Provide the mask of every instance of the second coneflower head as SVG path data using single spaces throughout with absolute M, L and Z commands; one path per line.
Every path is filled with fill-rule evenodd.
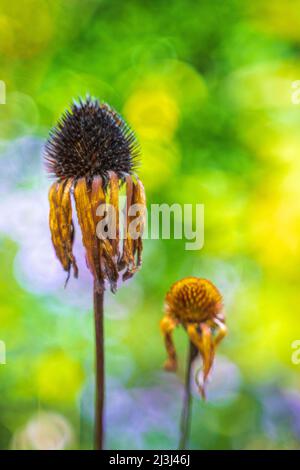
M 186 330 L 190 340 L 202 357 L 203 365 L 203 385 L 198 383 L 201 394 L 205 397 L 205 384 L 214 361 L 215 351 L 216 347 L 226 334 L 227 330 L 223 310 L 222 296 L 214 284 L 207 280 L 195 277 L 187 277 L 173 284 L 166 296 L 165 303 L 165 314 L 161 322 L 161 328 L 164 338 L 168 357 L 164 368 L 169 371 L 176 371 L 177 367 L 177 356 L 172 335 L 174 328 L 181 324 Z
M 95 281 L 96 289 L 103 290 L 103 282 L 108 279 L 112 291 L 116 290 L 119 273 L 123 271 L 123 280 L 131 277 L 141 265 L 143 221 L 138 226 L 139 234 L 132 239 L 128 230 L 129 223 L 132 217 L 128 211 L 133 204 L 138 204 L 145 209 L 145 194 L 143 185 L 135 174 L 139 153 L 139 148 L 133 132 L 121 117 L 107 104 L 88 98 L 72 105 L 71 109 L 66 112 L 52 131 L 45 147 L 45 156 L 47 169 L 56 180 L 52 185 L 49 192 L 50 210 L 49 220 L 52 240 L 56 254 L 68 276 L 72 267 L 75 278 L 79 274 L 73 251 L 74 229 L 71 198 L 73 194 L 78 220 L 82 234 L 82 239 L 86 252 L 86 261 Z M 125 224 L 122 247 L 120 247 L 119 208 L 119 190 L 124 183 L 126 187 L 126 205 Z M 101 205 L 105 208 L 108 203 L 114 212 L 111 217 L 114 223 L 113 234 L 97 233 L 98 223 L 109 215 L 109 211 L 97 210 Z

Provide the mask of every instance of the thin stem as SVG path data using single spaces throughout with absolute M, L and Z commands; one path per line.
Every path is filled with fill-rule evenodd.
M 191 391 L 191 369 L 192 363 L 195 358 L 197 354 L 197 349 L 190 340 L 189 342 L 189 349 L 187 359 L 186 374 L 185 381 L 184 398 L 180 424 L 180 433 L 179 450 L 185 450 L 188 444 L 189 436 L 190 432 L 191 416 L 192 398 Z
M 95 412 L 95 450 L 103 450 L 104 436 L 103 422 L 104 416 L 104 401 L 105 385 L 104 362 L 104 318 L 103 312 L 104 290 L 104 285 L 99 292 L 96 288 L 94 283 L 94 310 L 95 332 L 95 359 L 96 369 Z

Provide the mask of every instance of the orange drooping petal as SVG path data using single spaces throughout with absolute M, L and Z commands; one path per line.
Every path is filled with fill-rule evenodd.
M 164 365 L 165 370 L 172 372 L 175 372 L 177 369 L 177 356 L 173 340 L 173 329 L 177 326 L 177 322 L 173 318 L 166 314 L 160 322 L 160 328 L 163 335 L 166 349 L 167 353 L 167 359 Z
M 119 278 L 117 263 L 114 258 L 114 254 L 113 249 L 108 239 L 100 240 L 101 250 L 101 260 L 105 277 L 109 281 L 111 290 L 113 293 L 116 292 L 117 286 L 118 276 Z
M 65 182 L 61 182 L 53 183 L 49 191 L 50 212 L 49 217 L 49 222 L 52 241 L 56 254 L 64 269 L 69 275 L 71 266 L 73 267 L 74 275 L 76 278 L 78 275 L 78 269 L 75 258 L 72 251 L 74 236 L 74 228 L 72 220 L 72 211 L 70 191 L 73 181 L 70 179 Z
M 97 223 L 101 222 L 104 218 L 106 213 L 106 196 L 103 187 L 101 177 L 94 177 L 92 184 L 91 200 L 93 217 L 95 222 L 96 232 L 94 241 L 95 247 L 94 253 L 95 257 L 94 261 L 97 268 L 103 277 L 108 280 L 112 291 L 115 292 L 118 278 L 117 259 L 117 252 L 114 250 L 115 246 L 109 238 L 105 238 L 103 233 L 101 233 L 102 227 L 100 231 L 97 228 Z M 116 196 L 114 193 L 113 203 L 116 208 L 118 203 L 115 199 L 118 195 L 118 190 Z M 104 205 L 100 213 L 96 211 L 100 205 Z M 110 222 L 113 223 L 115 218 Z
M 130 278 L 134 272 L 135 264 L 133 250 L 133 241 L 130 235 L 129 231 L 130 223 L 132 219 L 130 215 L 129 210 L 132 204 L 133 198 L 133 182 L 131 177 L 127 175 L 126 180 L 126 196 L 125 219 L 124 235 L 123 246 L 123 250 L 121 258 L 119 261 L 119 269 L 121 270 L 127 267 L 126 271 L 123 275 L 123 280 Z
M 91 206 L 93 219 L 94 219 L 94 224 L 96 225 L 98 219 L 99 221 L 99 213 L 97 213 L 97 208 L 98 210 L 99 206 L 106 203 L 106 199 L 105 194 L 103 188 L 103 181 L 101 177 L 97 176 L 93 178 L 92 183 L 90 195 Z
M 96 226 L 93 214 L 92 206 L 85 178 L 80 178 L 77 182 L 74 189 L 74 195 L 78 219 L 79 224 L 81 228 L 83 244 L 86 250 L 87 265 L 93 275 L 97 286 L 100 288 L 101 273 L 100 268 L 100 264 L 97 263 L 98 248 L 96 242 Z
M 201 394 L 204 399 L 205 397 L 205 387 L 208 376 L 214 361 L 215 349 L 214 341 L 211 329 L 207 324 L 201 322 L 200 326 L 193 324 L 189 324 L 187 327 L 187 331 L 192 342 L 198 350 L 202 358 L 203 364 L 203 384 L 198 383 L 199 389 Z
M 138 178 L 135 184 L 131 178 L 127 183 L 127 193 L 126 216 L 126 230 L 123 248 L 123 254 L 122 261 L 124 266 L 127 266 L 127 269 L 123 276 L 123 280 L 130 279 L 140 267 L 142 262 L 142 256 L 143 244 L 142 239 L 146 218 L 146 200 L 144 188 L 140 180 Z
M 214 341 L 211 329 L 207 324 L 201 322 L 200 329 L 201 333 L 202 347 L 200 351 L 203 361 L 203 372 L 204 382 L 206 381 L 210 371 L 213 364 L 214 356 L 215 352 Z
M 58 214 L 59 208 L 57 193 L 59 183 L 53 183 L 49 191 L 49 201 L 50 205 L 49 222 L 52 240 L 53 245 L 57 256 L 63 266 L 64 270 L 69 271 L 69 261 L 65 254 L 63 247 L 61 236 L 60 226 Z
M 133 203 L 139 205 L 139 210 L 138 219 L 139 223 L 137 228 L 138 236 L 134 241 L 134 255 L 137 254 L 137 259 L 136 264 L 138 269 L 142 264 L 143 236 L 146 220 L 146 197 L 144 187 L 141 181 L 138 178 L 134 188 Z
M 91 191 L 90 193 L 91 211 L 94 224 L 95 230 L 94 234 L 91 234 L 92 252 L 94 267 L 94 271 L 96 274 L 96 278 L 95 278 L 97 290 L 101 289 L 99 282 L 103 274 L 103 270 L 101 264 L 101 244 L 100 240 L 97 235 L 97 224 L 103 217 L 99 216 L 97 212 L 98 208 L 103 204 L 105 204 L 106 200 L 105 194 L 102 186 L 103 182 L 102 178 L 99 175 L 93 178 Z
M 114 211 L 114 218 L 115 226 L 113 232 L 114 237 L 111 241 L 112 248 L 114 257 L 119 258 L 119 180 L 117 175 L 114 171 L 109 172 L 110 199 L 109 201 L 111 206 Z
M 70 178 L 66 183 L 63 190 L 61 202 L 61 232 L 65 250 L 73 268 L 75 277 L 78 278 L 78 269 L 75 258 L 72 251 L 74 238 L 74 227 L 72 219 L 71 188 L 73 184 L 73 180 Z

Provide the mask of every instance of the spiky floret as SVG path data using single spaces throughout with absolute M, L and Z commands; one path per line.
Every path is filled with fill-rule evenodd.
M 200 322 L 215 317 L 220 311 L 222 307 L 222 296 L 216 287 L 208 280 L 195 277 L 187 277 L 173 284 L 166 297 L 166 310 L 180 321 L 187 322 Z
M 88 97 L 85 101 L 79 100 L 79 103 L 73 103 L 70 110 L 66 111 L 52 131 L 45 147 L 46 166 L 50 174 L 61 180 L 69 178 L 78 179 L 83 176 L 90 182 L 94 176 L 102 176 L 105 180 L 109 171 L 114 171 L 122 180 L 127 174 L 132 174 L 136 167 L 139 154 L 139 147 L 133 132 L 121 117 L 108 105 Z

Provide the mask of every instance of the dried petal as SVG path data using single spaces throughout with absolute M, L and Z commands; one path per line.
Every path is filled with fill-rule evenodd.
M 75 277 L 78 278 L 78 269 L 75 258 L 72 251 L 74 238 L 74 225 L 72 219 L 71 189 L 73 183 L 73 179 L 69 179 L 66 183 L 63 190 L 61 201 L 61 233 L 64 246 L 65 250 L 70 261 L 73 267 Z
M 102 288 L 99 283 L 103 276 L 103 270 L 101 264 L 101 242 L 97 236 L 97 218 L 100 218 L 97 214 L 97 210 L 100 205 L 105 203 L 106 200 L 105 195 L 103 188 L 103 179 L 99 176 L 95 176 L 92 181 L 92 188 L 90 193 L 91 211 L 94 223 L 95 231 L 91 236 L 92 248 L 92 253 L 95 270 L 97 276 L 95 280 L 98 287 Z
M 112 292 L 116 291 L 118 277 L 117 260 L 117 252 L 114 252 L 114 247 L 110 240 L 101 236 L 99 240 L 99 233 L 94 242 L 96 247 L 95 250 L 95 257 L 96 255 L 95 264 L 99 267 L 103 277 L 109 281 Z M 99 206 L 106 203 L 106 197 L 104 191 L 101 177 L 94 177 L 92 184 L 91 200 L 93 217 L 96 224 L 104 218 L 104 214 L 100 216 L 96 213 Z M 114 188 L 114 195 L 111 190 L 111 201 L 113 201 L 114 205 L 118 210 L 118 201 L 115 200 L 118 195 L 118 186 L 117 189 L 117 193 L 115 193 L 115 184 L 118 183 L 118 177 L 113 173 L 114 182 L 112 183 Z M 96 230 L 97 232 L 97 225 Z
M 138 270 L 142 263 L 143 237 L 144 230 L 146 221 L 146 197 L 144 187 L 141 181 L 137 178 L 137 182 L 134 188 L 134 194 L 133 198 L 134 200 L 134 204 L 139 204 L 140 208 L 139 219 L 140 223 L 138 228 L 139 236 L 134 242 L 134 254 L 137 253 L 137 258 L 136 265 Z
M 177 322 L 173 318 L 166 314 L 160 322 L 160 328 L 163 335 L 166 349 L 167 353 L 167 359 L 164 365 L 165 370 L 172 372 L 175 372 L 177 369 L 177 356 L 176 351 L 173 340 L 173 329 L 177 326 Z
M 111 240 L 111 243 L 113 251 L 113 255 L 118 259 L 119 255 L 119 181 L 118 177 L 116 173 L 111 171 L 109 172 L 110 180 L 109 178 L 110 190 L 110 203 L 113 208 L 115 212 L 115 225 L 116 223 L 115 232 L 115 238 Z
M 75 277 L 78 277 L 78 270 L 75 258 L 72 251 L 74 236 L 74 229 L 72 219 L 72 212 L 70 191 L 73 181 L 70 179 L 65 182 L 61 182 L 53 183 L 49 191 L 49 199 L 50 205 L 49 222 L 52 241 L 56 254 L 64 269 L 69 275 L 71 266 L 73 267 Z
M 123 280 L 125 280 L 132 276 L 135 267 L 135 263 L 133 251 L 134 247 L 129 231 L 130 223 L 132 219 L 129 213 L 129 210 L 132 204 L 133 198 L 133 183 L 132 179 L 129 175 L 126 179 L 126 198 L 125 219 L 124 235 L 123 246 L 123 252 L 121 258 L 119 262 L 119 269 L 121 270 L 127 267 L 127 271 L 123 274 Z
M 187 327 L 187 331 L 191 341 L 195 345 L 199 352 L 202 358 L 203 362 L 203 384 L 198 383 L 201 395 L 205 398 L 205 385 L 210 371 L 213 363 L 215 351 L 214 342 L 212 332 L 209 326 L 202 322 L 199 327 L 195 324 L 189 324 Z
M 106 279 L 110 282 L 110 287 L 112 292 L 115 292 L 117 287 L 117 281 L 119 276 L 118 271 L 117 265 L 113 258 L 114 258 L 113 250 L 109 240 L 105 239 L 100 241 L 101 247 L 101 254 L 102 258 L 101 258 Z
M 92 207 L 85 178 L 80 178 L 77 182 L 74 189 L 74 195 L 78 219 L 82 234 L 82 239 L 86 252 L 87 265 L 93 275 L 97 286 L 100 288 L 101 274 L 97 261 L 97 254 L 99 258 L 97 247 L 95 243 L 96 237 L 96 227 L 93 215 Z

